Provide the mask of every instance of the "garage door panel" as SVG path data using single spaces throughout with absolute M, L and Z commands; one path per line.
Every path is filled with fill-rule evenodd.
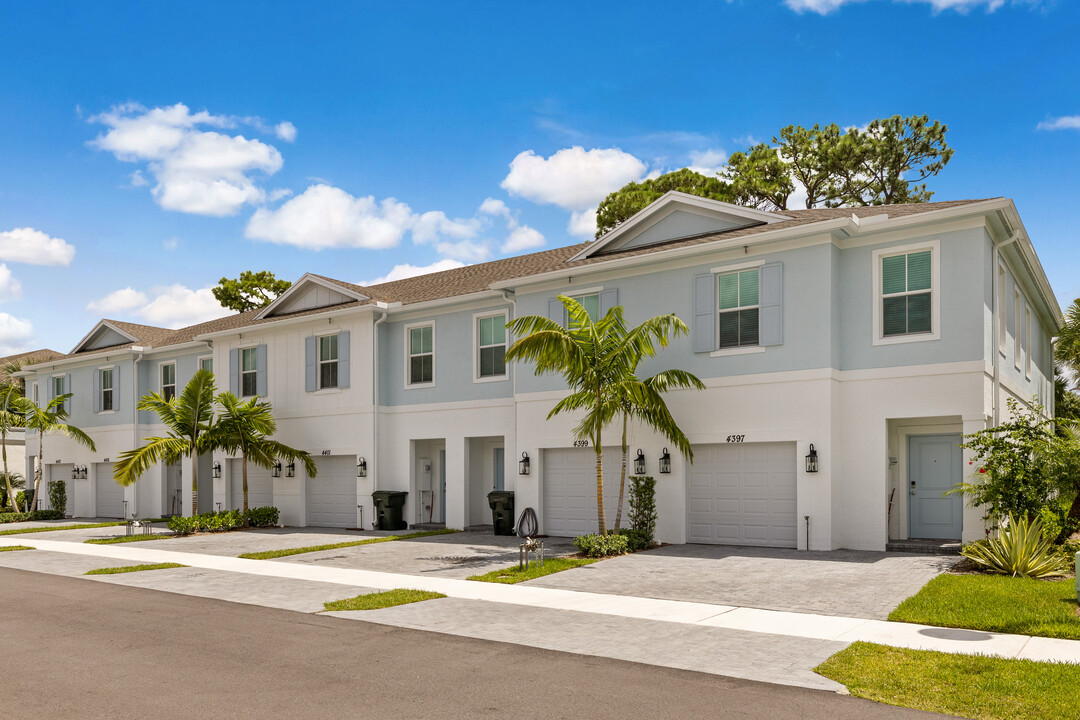
M 543 527 L 546 534 L 554 536 L 568 537 L 597 532 L 595 452 L 586 448 L 554 449 L 544 451 L 543 508 Z M 605 514 L 609 527 L 613 524 L 618 498 L 621 450 L 604 451 L 604 494 Z M 628 513 L 628 504 L 624 498 L 623 517 Z M 704 476 L 705 483 L 710 481 Z
M 354 456 L 329 456 L 314 458 L 318 471 L 316 477 L 307 479 L 307 525 L 315 527 L 355 527 L 357 520 L 356 506 L 357 500 L 355 461 Z
M 694 447 L 696 461 L 688 479 L 688 541 L 693 542 L 789 547 L 796 546 L 796 459 L 794 443 L 747 443 Z
M 249 462 L 247 470 L 248 492 L 248 508 L 271 506 L 274 505 L 273 493 L 273 480 L 270 470 L 258 467 Z M 230 509 L 240 509 L 244 508 L 243 499 L 243 469 L 241 460 L 232 460 L 228 462 L 231 468 L 230 491 Z
M 124 488 L 116 483 L 113 478 L 113 463 L 100 463 L 95 465 L 95 472 L 96 482 L 95 513 L 97 517 L 108 518 L 122 518 L 124 514 Z

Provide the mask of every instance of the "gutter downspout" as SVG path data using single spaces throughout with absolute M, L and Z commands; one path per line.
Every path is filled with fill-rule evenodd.
M 378 335 L 379 325 L 388 318 L 389 313 L 384 311 L 379 319 L 373 323 L 372 354 L 373 384 L 372 382 L 373 394 L 372 441 L 371 452 L 372 460 L 371 464 L 372 492 L 378 490 L 379 457 L 378 442 L 379 394 L 379 369 Z M 372 520 L 376 519 L 373 505 Z
M 1009 238 L 993 245 L 992 280 L 992 298 L 994 319 L 992 332 L 993 384 L 992 413 L 992 427 L 997 427 L 1000 422 L 1000 347 L 1001 339 L 999 335 L 1002 321 L 1008 322 L 1001 303 L 1001 294 L 1004 290 L 1000 285 L 1000 254 L 1002 249 L 1020 239 L 1020 231 L 1015 231 Z M 998 313 L 1002 313 L 1003 317 L 998 317 Z
M 517 368 L 513 369 L 512 389 L 513 401 L 513 439 L 514 453 L 504 453 L 504 465 L 507 459 L 518 457 L 518 438 L 517 425 L 518 415 L 516 398 L 517 394 L 516 390 Z M 512 319 L 517 319 L 516 296 L 514 292 L 503 289 L 502 293 L 507 302 L 509 302 L 512 308 Z M 516 475 L 511 475 L 515 480 L 515 492 L 516 490 Z M 504 467 L 504 475 L 508 474 Z M 504 436 L 504 449 L 506 444 Z
M 144 347 L 133 347 L 132 350 L 138 352 L 133 361 L 132 399 L 133 417 L 133 448 L 139 447 L 139 442 L 138 433 L 139 429 L 138 404 L 138 366 L 143 357 L 144 351 Z M 137 514 L 138 506 L 138 486 L 136 481 L 133 492 L 134 500 L 133 504 L 134 510 L 133 512 Z M 97 480 L 95 472 L 95 482 Z

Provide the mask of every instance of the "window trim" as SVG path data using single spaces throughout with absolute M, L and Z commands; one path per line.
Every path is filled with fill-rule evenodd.
M 940 241 L 935 239 L 928 241 L 902 246 L 893 246 L 877 249 L 872 252 L 872 289 L 873 295 L 872 342 L 874 346 L 941 340 L 941 314 L 940 310 L 941 284 Z M 883 295 L 882 260 L 888 257 L 911 254 L 929 250 L 931 253 L 931 332 L 888 336 L 883 336 Z
M 1006 294 L 1008 273 L 1004 263 L 999 263 L 998 272 L 998 294 L 996 311 L 998 315 L 997 319 L 998 333 L 998 351 L 1002 356 L 1006 356 L 1007 350 L 1007 298 Z
M 324 361 L 321 356 L 321 340 L 326 337 L 336 337 L 342 333 L 338 330 L 315 334 L 316 340 L 316 392 L 327 391 L 334 391 L 339 390 L 340 378 L 335 386 L 322 386 L 322 368 L 323 364 L 333 362 L 336 366 L 339 362 L 340 356 L 340 349 L 338 349 L 338 357 L 331 361 Z
M 246 399 L 254 397 L 259 397 L 258 392 L 258 349 L 259 343 L 255 343 L 249 345 L 237 346 L 237 394 L 240 399 Z M 243 377 L 245 372 L 243 369 L 243 354 L 246 349 L 255 352 L 255 370 L 247 372 L 254 372 L 256 379 L 256 386 L 254 395 L 243 395 Z
M 743 267 L 737 267 L 713 273 L 714 292 L 716 300 L 714 310 L 714 330 L 716 341 L 716 348 L 710 356 L 719 356 L 740 354 L 756 352 L 758 348 L 764 349 L 760 342 L 760 269 L 764 262 Z M 744 345 L 740 344 L 726 347 L 720 347 L 720 314 L 725 313 L 738 313 L 744 309 L 758 309 L 759 330 L 758 332 L 759 338 L 757 343 Z M 758 274 L 758 303 L 753 306 L 749 305 L 745 306 L 739 305 L 732 309 L 722 310 L 720 304 L 719 278 L 726 275 L 737 275 L 751 270 L 756 270 Z M 737 289 L 740 282 L 737 278 Z
M 472 318 L 473 378 L 473 383 L 504 382 L 510 380 L 510 366 L 506 364 L 504 374 L 484 377 L 480 377 L 480 364 L 479 323 L 482 319 L 501 316 L 504 320 L 504 325 L 509 322 L 509 311 L 505 309 L 500 311 L 475 313 Z M 509 329 L 507 327 L 504 347 L 508 350 L 512 343 Z
M 581 298 L 592 296 L 597 296 L 597 317 L 594 322 L 600 318 L 600 298 L 605 288 L 602 285 L 593 287 L 577 289 L 570 293 L 563 293 L 568 297 L 580 303 Z M 564 306 L 564 317 L 565 323 L 568 327 L 569 319 Z
M 1015 369 L 1019 371 L 1022 366 L 1023 344 L 1022 346 L 1023 334 L 1022 336 L 1023 329 L 1022 325 L 1023 315 L 1022 311 L 1024 303 L 1023 300 L 1024 297 L 1018 285 L 1014 284 L 1014 324 L 1013 343 L 1014 365 Z
M 214 359 L 214 355 L 206 355 L 197 357 L 197 369 L 202 370 L 204 361 L 209 360 L 213 364 Z M 210 371 L 215 374 L 216 379 L 216 372 L 211 369 Z
M 64 382 L 65 374 L 54 374 L 50 377 L 53 392 L 49 400 L 50 402 L 57 397 L 63 394 Z M 56 394 L 56 380 L 59 379 L 61 383 L 61 392 Z M 63 404 L 64 409 L 67 410 L 66 401 Z
M 1030 304 L 1025 305 L 1025 323 L 1024 327 L 1025 337 L 1024 359 L 1025 365 L 1025 378 L 1031 380 L 1032 358 L 1031 360 L 1032 348 L 1032 314 Z
M 104 396 L 103 375 L 101 376 L 102 380 L 102 385 L 95 389 L 99 396 L 99 405 L 102 409 L 96 414 L 103 415 L 114 414 L 117 410 L 115 401 L 117 386 L 116 379 L 117 375 L 116 372 L 117 365 L 112 365 L 102 366 L 97 368 L 98 372 L 102 372 L 106 370 L 111 371 L 113 380 L 112 385 L 109 389 L 112 394 L 112 409 L 105 410 Z
M 39 383 L 36 381 L 31 384 L 32 395 L 31 393 L 32 402 L 36 405 L 38 405 L 40 396 L 39 391 Z
M 435 388 L 437 379 L 437 368 L 435 347 L 436 339 L 436 328 L 433 320 L 415 322 L 404 325 L 404 386 L 404 390 Z M 432 335 L 432 380 L 429 382 L 411 383 L 411 359 L 412 359 L 410 338 L 411 330 L 423 327 L 431 327 Z
M 164 368 L 171 365 L 173 368 L 173 381 L 172 385 L 173 389 L 174 397 L 178 394 L 177 372 L 176 367 L 176 360 L 161 362 L 158 365 L 158 376 L 159 392 L 164 399 L 165 385 L 163 376 L 164 374 Z

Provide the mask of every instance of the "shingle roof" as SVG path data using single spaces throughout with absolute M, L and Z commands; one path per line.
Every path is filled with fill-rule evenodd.
M 0 382 L 5 382 L 8 378 L 6 370 L 9 366 L 15 363 L 22 365 L 34 364 L 38 362 L 45 362 L 65 356 L 59 352 L 46 348 L 37 350 L 20 353 L 4 357 L 0 357 Z

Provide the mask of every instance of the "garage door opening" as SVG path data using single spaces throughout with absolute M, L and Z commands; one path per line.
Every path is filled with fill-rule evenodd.
M 316 477 L 307 479 L 307 526 L 316 527 L 357 528 L 357 500 L 356 455 L 346 456 L 322 456 L 314 458 L 318 471 Z
M 587 448 L 545 449 L 543 477 L 543 532 L 551 536 L 570 537 L 597 532 L 598 526 L 596 495 L 595 452 Z M 621 449 L 605 449 L 603 455 L 605 517 L 609 529 L 614 526 L 618 498 L 621 466 Z M 628 513 L 628 502 L 624 496 L 623 511 L 623 527 Z M 629 480 L 625 493 L 628 497 Z

